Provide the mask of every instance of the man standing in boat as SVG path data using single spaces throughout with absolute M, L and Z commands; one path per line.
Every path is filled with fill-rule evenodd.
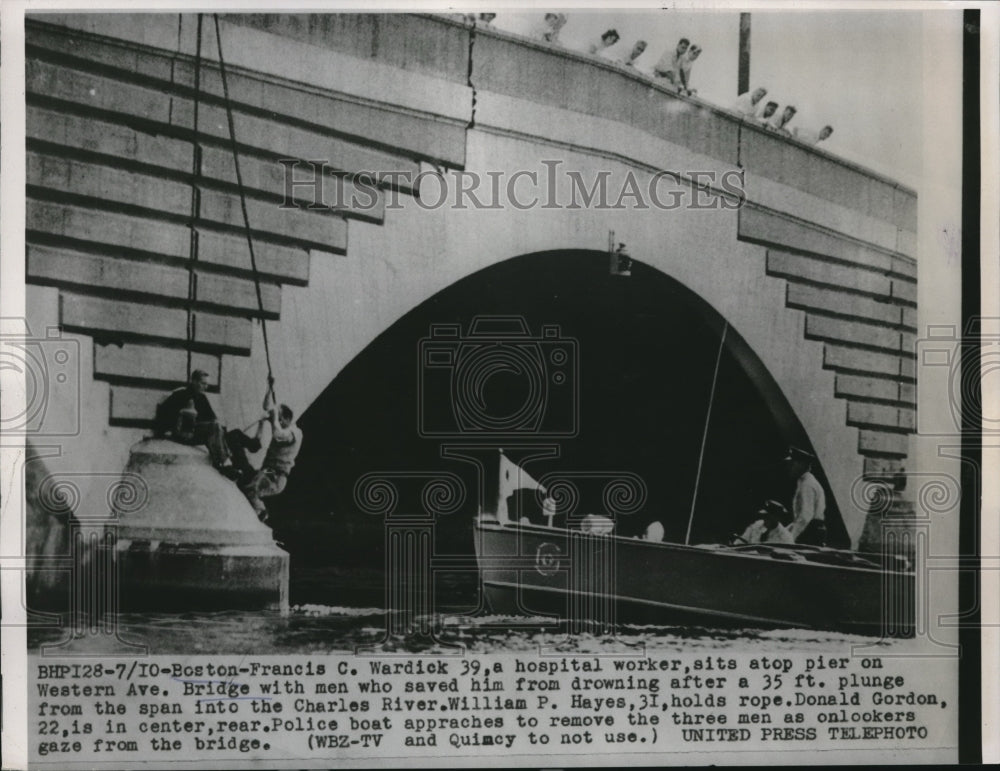
M 789 529 L 796 543 L 820 546 L 826 546 L 827 535 L 825 518 L 826 504 L 824 490 L 810 470 L 815 459 L 813 455 L 796 447 L 790 447 L 784 462 L 789 478 L 795 481 L 795 488 L 792 500 L 793 521 Z

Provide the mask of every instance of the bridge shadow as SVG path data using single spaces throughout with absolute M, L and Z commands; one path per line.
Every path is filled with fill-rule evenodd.
M 721 355 L 707 436 L 705 426 L 724 321 L 703 299 L 671 277 L 636 260 L 629 277 L 610 275 L 606 253 L 555 251 L 517 257 L 479 271 L 443 290 L 397 320 L 343 369 L 298 421 L 304 432 L 303 448 L 285 493 L 273 506 L 274 531 L 292 553 L 293 589 L 296 570 L 325 565 L 376 569 L 383 564 L 384 519 L 364 512 L 355 499 L 355 482 L 372 471 L 423 472 L 438 470 L 458 475 L 470 493 L 455 509 L 437 518 L 435 554 L 470 555 L 473 549 L 471 524 L 480 504 L 479 481 L 469 465 L 441 456 L 442 443 L 465 440 L 498 447 L 536 442 L 558 446 L 559 457 L 532 460 L 527 469 L 536 479 L 551 471 L 630 471 L 644 479 L 649 495 L 642 509 L 618 520 L 619 533 L 638 536 L 653 519 L 663 523 L 666 540 L 683 541 L 691 509 L 703 437 L 704 455 L 692 527 L 692 543 L 718 541 L 744 528 L 763 499 L 791 497 L 778 465 L 789 443 L 810 447 L 808 438 L 777 385 L 735 329 L 729 328 Z M 477 317 L 521 317 L 536 344 L 472 373 L 459 371 L 479 349 L 469 327 Z M 422 512 L 421 486 L 398 484 L 397 512 Z M 603 504 L 598 493 L 583 492 L 578 511 L 600 513 Z M 834 537 L 847 541 L 838 513 L 827 513 Z M 432 337 L 438 360 L 427 358 L 427 338 L 443 328 L 448 334 Z M 542 393 L 542 417 L 531 409 Z M 518 349 L 520 338 L 513 336 L 506 348 Z M 542 372 L 533 381 L 532 365 Z

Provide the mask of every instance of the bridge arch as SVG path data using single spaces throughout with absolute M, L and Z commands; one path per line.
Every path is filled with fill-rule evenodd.
M 365 523 L 352 498 L 355 482 L 367 472 L 424 470 L 445 467 L 439 448 L 447 440 L 449 409 L 427 416 L 454 396 L 449 392 L 427 393 L 428 388 L 447 388 L 454 371 L 426 379 L 420 345 L 435 325 L 457 325 L 459 336 L 445 341 L 445 349 L 470 345 L 470 326 L 476 318 L 522 317 L 533 337 L 545 326 L 558 328 L 558 337 L 548 340 L 573 342 L 579 359 L 573 396 L 578 399 L 579 423 L 569 431 L 551 422 L 566 414 L 562 404 L 552 406 L 550 424 L 508 442 L 559 444 L 559 459 L 532 462 L 531 473 L 584 470 L 638 472 L 649 489 L 648 506 L 620 526 L 626 534 L 639 533 L 652 518 L 664 521 L 668 540 L 683 540 L 691 507 L 707 417 L 708 429 L 694 515 L 693 542 L 717 540 L 742 527 L 762 499 L 790 497 L 788 481 L 781 478 L 778 462 L 789 443 L 814 448 L 802 423 L 776 379 L 746 339 L 710 302 L 661 269 L 636 259 L 629 277 L 610 275 L 608 254 L 590 249 L 540 251 L 503 260 L 465 276 L 417 305 L 394 322 L 345 365 L 300 418 L 307 440 L 281 506 L 287 513 L 330 519 L 353 530 L 369 528 L 366 539 L 378 543 L 380 522 Z M 524 372 L 496 372 L 483 382 L 483 410 L 510 416 L 531 397 Z M 834 494 L 830 494 L 830 516 L 841 541 L 846 541 Z M 487 444 L 504 444 L 479 434 L 463 437 Z M 475 513 L 475 502 L 470 499 L 456 518 Z M 545 398 L 564 399 L 567 393 L 553 388 Z M 717 385 L 708 416 L 713 378 Z M 822 467 L 818 475 L 830 491 Z M 713 377 L 722 342 L 717 379 Z

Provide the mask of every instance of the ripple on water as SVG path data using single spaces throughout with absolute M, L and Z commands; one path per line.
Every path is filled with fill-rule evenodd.
M 823 631 L 792 629 L 717 628 L 702 626 L 618 625 L 615 635 L 601 635 L 588 632 L 570 634 L 567 624 L 546 616 L 515 617 L 490 614 L 478 616 L 440 614 L 422 619 L 422 626 L 434 631 L 433 636 L 413 637 L 387 635 L 389 616 L 380 608 L 305 604 L 294 606 L 288 614 L 243 611 L 123 614 L 119 615 L 119 639 L 148 646 L 150 653 L 312 654 L 355 651 L 360 645 L 390 652 L 436 653 L 463 649 L 475 652 L 510 652 L 540 650 L 569 653 L 608 653 L 720 651 L 770 652 L 780 650 L 823 651 L 857 643 L 883 645 L 877 638 Z M 29 629 L 29 646 L 59 642 L 67 636 L 61 629 Z M 91 652 L 109 651 L 113 640 L 88 638 L 73 642 L 75 647 Z

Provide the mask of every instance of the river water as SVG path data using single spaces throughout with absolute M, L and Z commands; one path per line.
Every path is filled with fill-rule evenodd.
M 129 652 L 130 646 L 144 646 L 149 654 L 310 654 L 347 653 L 365 649 L 375 652 L 449 653 L 463 649 L 473 652 L 508 652 L 534 650 L 573 653 L 635 653 L 643 650 L 667 652 L 718 651 L 770 652 L 775 651 L 842 651 L 858 644 L 872 647 L 871 654 L 888 645 L 875 638 L 827 631 L 787 629 L 758 629 L 689 625 L 618 625 L 613 634 L 567 633 L 567 625 L 546 617 L 508 617 L 479 611 L 478 584 L 474 577 L 446 582 L 437 588 L 435 603 L 436 613 L 422 620 L 430 635 L 405 637 L 387 635 L 390 618 L 380 606 L 384 591 L 380 573 L 327 569 L 293 573 L 291 589 L 292 607 L 288 613 L 233 611 L 170 613 L 119 613 L 117 632 L 86 633 L 74 638 L 66 628 L 33 626 L 28 631 L 29 648 L 47 647 L 54 654 Z
M 387 616 L 381 609 L 338 606 L 303 605 L 293 607 L 287 616 L 272 612 L 228 612 L 168 614 L 120 614 L 117 643 L 105 634 L 89 635 L 70 641 L 66 630 L 40 629 L 29 632 L 29 645 L 53 644 L 69 653 L 125 651 L 123 643 L 145 646 L 150 654 L 308 654 L 351 653 L 365 648 L 372 651 L 425 653 L 474 652 L 508 652 L 534 650 L 571 653 L 634 653 L 643 650 L 666 652 L 726 651 L 759 652 L 843 650 L 853 644 L 873 645 L 872 654 L 883 645 L 875 638 L 821 631 L 787 629 L 779 630 L 721 628 L 690 626 L 619 625 L 613 635 L 586 633 L 567 634 L 565 625 L 544 617 L 520 618 L 491 615 L 473 617 L 440 615 L 427 619 L 433 635 L 425 637 L 387 636 Z

